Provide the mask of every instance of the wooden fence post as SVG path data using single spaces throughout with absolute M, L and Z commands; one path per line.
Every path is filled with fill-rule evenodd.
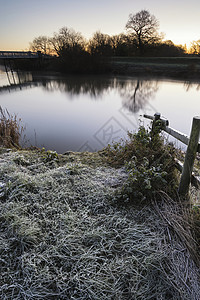
M 155 139 L 156 135 L 158 135 L 159 132 L 158 127 L 158 120 L 160 120 L 161 114 L 159 113 L 155 113 L 153 119 L 151 131 L 151 138 L 152 140 Z
M 192 172 L 198 146 L 200 133 L 200 116 L 199 118 L 198 116 L 193 118 L 193 120 L 191 132 L 189 142 L 186 153 L 184 162 L 183 169 L 179 186 L 178 192 L 181 196 L 185 197 L 188 195 L 189 187 L 191 180 Z

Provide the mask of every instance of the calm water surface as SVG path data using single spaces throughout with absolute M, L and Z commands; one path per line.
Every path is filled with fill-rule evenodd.
M 132 132 L 137 130 L 140 122 L 149 123 L 140 116 L 145 113 L 153 115 L 155 112 L 159 112 L 170 121 L 170 126 L 187 134 L 190 133 L 191 124 L 193 116 L 200 115 L 200 84 L 180 81 L 158 80 L 145 80 L 129 77 L 84 76 L 80 77 L 38 76 L 27 73 L 13 74 L 9 72 L 9 78 L 1 67 L 0 69 L 0 104 L 2 108 L 6 108 L 11 113 L 17 114 L 18 118 L 21 118 L 26 128 L 26 138 L 27 144 L 54 150 L 60 153 L 70 150 L 77 151 L 93 151 L 101 149 L 109 143 L 127 137 L 127 130 Z

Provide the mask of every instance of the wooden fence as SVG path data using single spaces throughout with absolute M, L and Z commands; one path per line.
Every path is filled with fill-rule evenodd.
M 185 156 L 184 164 L 177 160 L 176 159 L 177 167 L 182 173 L 178 191 L 179 195 L 185 197 L 188 195 L 189 187 L 190 183 L 194 184 L 198 189 L 200 186 L 200 176 L 194 176 L 193 171 L 194 162 L 196 157 L 197 152 L 200 153 L 200 145 L 199 141 L 200 133 L 200 117 L 198 116 L 193 118 L 192 126 L 191 130 L 190 137 L 170 127 L 169 126 L 169 121 L 161 117 L 161 113 L 157 113 L 153 116 L 144 114 L 144 117 L 153 120 L 153 124 L 152 128 L 154 128 L 158 123 L 162 130 L 163 130 L 177 139 L 183 143 L 187 145 L 187 148 Z

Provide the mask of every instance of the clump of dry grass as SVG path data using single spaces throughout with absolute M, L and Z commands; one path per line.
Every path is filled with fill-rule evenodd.
M 191 211 L 191 215 L 190 217 L 191 221 L 191 225 L 193 229 L 194 235 L 197 241 L 199 250 L 200 250 L 200 189 L 198 189 L 194 187 L 193 186 L 190 190 L 190 199 L 192 204 Z M 198 167 L 198 175 L 200 174 L 200 170 Z
M 24 130 L 23 126 L 21 126 L 21 119 L 18 119 L 16 115 L 11 115 L 8 111 L 7 109 L 3 109 L 0 105 L 0 146 L 3 146 L 8 148 L 12 147 L 16 147 L 19 148 L 20 146 L 20 139 Z
M 200 292 L 199 272 L 187 244 L 193 245 L 193 240 L 182 210 L 178 205 L 164 194 L 160 194 L 160 201 L 146 205 L 139 209 L 131 205 L 125 206 L 113 205 L 113 199 L 116 188 L 120 187 L 127 178 L 127 174 L 124 168 L 114 168 L 103 166 L 90 166 L 81 162 L 77 154 L 70 154 L 71 159 L 59 166 L 59 160 L 54 161 L 53 166 L 50 161 L 45 161 L 41 152 L 8 152 L 0 155 L 0 200 L 1 204 L 0 217 L 1 228 L 0 233 L 0 299 L 79 299 L 104 300 L 119 299 L 128 300 L 132 299 L 145 300 L 149 299 L 178 300 L 198 300 Z
M 154 202 L 154 208 L 162 220 L 159 226 L 161 226 L 165 233 L 163 237 L 165 242 L 161 246 L 166 254 L 167 260 L 162 264 L 162 268 L 171 284 L 177 288 L 180 292 L 181 298 L 180 296 L 176 299 L 198 299 L 200 294 L 200 273 L 199 269 L 200 265 L 199 261 L 198 244 L 194 237 L 193 232 L 194 227 L 191 221 L 191 211 L 181 202 L 176 201 L 176 202 L 163 192 L 161 192 L 159 196 L 162 200 L 158 202 Z M 184 291 L 183 285 L 187 289 Z
M 195 185 L 191 185 L 190 187 L 189 194 L 189 199 L 191 208 L 190 213 L 190 220 L 189 220 L 191 224 L 193 233 L 197 242 L 199 250 L 198 251 L 200 250 L 200 186 L 196 183 Z M 194 163 L 193 172 L 194 176 L 199 179 L 200 177 L 200 156 L 197 152 L 196 158 Z M 178 149 L 176 151 L 176 155 L 179 160 L 183 163 L 184 162 L 185 152 L 182 151 Z

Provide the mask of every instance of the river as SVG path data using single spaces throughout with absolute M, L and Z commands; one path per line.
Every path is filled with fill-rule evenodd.
M 116 77 L 104 76 L 57 76 L 36 75 L 29 73 L 10 73 L 6 74 L 2 66 L 0 69 L 0 106 L 20 118 L 25 129 L 25 137 L 23 140 L 25 146 L 31 146 L 43 147 L 62 153 L 69 150 L 76 151 L 95 151 L 101 149 L 113 141 L 118 141 L 127 137 L 127 131 L 134 132 L 137 130 L 138 126 L 144 124 L 146 127 L 149 122 L 141 116 L 145 113 L 153 115 L 155 112 L 159 112 L 169 120 L 170 126 L 186 134 L 190 134 L 191 124 L 193 116 L 200 115 L 200 84 L 193 82 L 187 82 L 175 80 L 153 79 L 145 79 L 133 77 L 121 76 Z

